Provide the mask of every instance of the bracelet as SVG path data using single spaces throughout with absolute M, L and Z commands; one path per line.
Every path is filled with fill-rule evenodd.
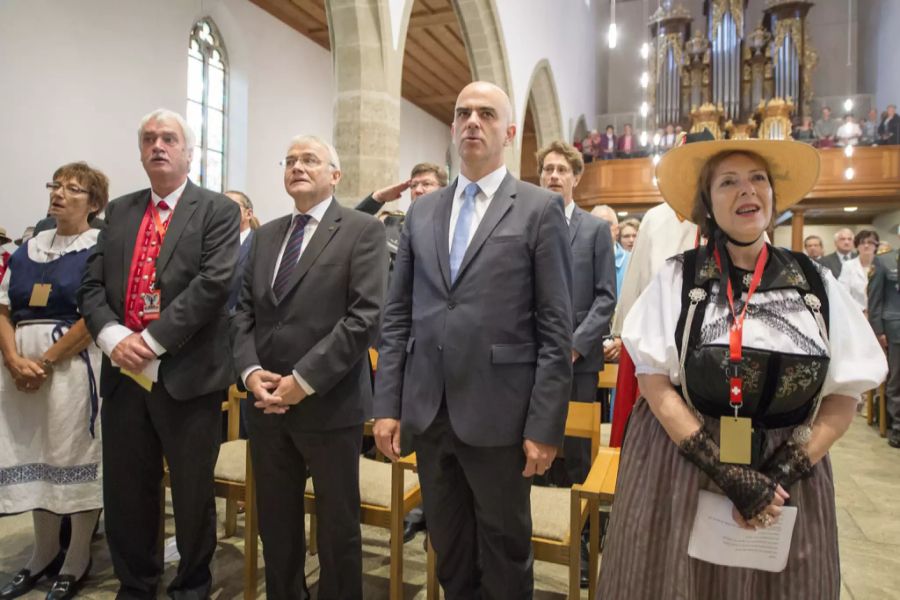
M 40 367 L 45 373 L 48 377 L 53 372 L 54 368 L 54 361 L 46 358 L 42 358 L 39 362 Z

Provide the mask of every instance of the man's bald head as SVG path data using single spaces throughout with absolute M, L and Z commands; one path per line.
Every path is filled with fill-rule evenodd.
M 617 215 L 613 209 L 607 205 L 597 205 L 591 211 L 592 215 L 604 220 L 610 224 L 610 230 L 614 243 L 618 240 L 619 223 Z
M 461 173 L 472 181 L 476 181 L 503 166 L 504 148 L 511 143 L 515 136 L 516 128 L 512 121 L 512 107 L 508 95 L 498 86 L 490 82 L 477 81 L 466 85 L 457 97 L 451 133 L 461 159 Z

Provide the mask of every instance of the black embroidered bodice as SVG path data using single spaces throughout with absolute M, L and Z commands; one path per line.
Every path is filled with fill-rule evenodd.
M 741 367 L 744 403 L 739 415 L 753 418 L 755 424 L 770 428 L 796 425 L 803 422 L 824 382 L 829 363 L 828 352 L 820 335 L 810 336 L 797 326 L 797 315 L 812 310 L 803 299 L 810 293 L 821 300 L 823 317 L 827 317 L 827 299 L 820 274 L 809 258 L 769 246 L 770 255 L 754 300 L 747 309 L 747 321 L 755 320 L 789 338 L 801 352 L 791 353 L 744 346 Z M 704 320 L 707 302 L 721 302 L 714 285 L 722 277 L 713 258 L 704 246 L 683 254 L 683 276 L 682 311 L 678 323 L 676 337 L 680 353 L 691 289 L 702 288 L 707 292 L 706 298 L 698 304 L 691 330 L 685 362 L 685 382 L 692 402 L 701 413 L 716 417 L 734 413 L 729 403 L 729 351 L 727 343 L 716 342 L 726 336 L 732 320 L 728 313 L 708 321 Z M 738 270 L 734 279 L 746 290 L 749 283 L 749 273 Z M 798 294 L 766 294 L 776 290 L 794 290 Z M 735 310 L 743 310 L 742 300 L 737 300 Z

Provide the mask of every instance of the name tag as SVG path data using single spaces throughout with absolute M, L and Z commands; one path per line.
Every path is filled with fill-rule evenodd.
M 744 417 L 722 416 L 720 420 L 720 461 L 724 463 L 750 465 L 752 456 L 751 444 L 752 434 L 752 423 L 751 419 Z
M 29 307 L 46 307 L 48 304 L 49 297 L 52 288 L 51 284 L 43 283 L 35 283 L 32 292 L 29 302 Z

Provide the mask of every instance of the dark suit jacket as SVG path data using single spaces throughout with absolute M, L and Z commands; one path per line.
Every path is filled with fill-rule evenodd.
M 895 115 L 891 120 L 883 119 L 878 128 L 879 136 L 887 136 L 879 140 L 879 144 L 892 145 L 900 144 L 900 115 L 895 114 Z
M 232 381 L 229 357 L 226 301 L 238 250 L 240 214 L 237 204 L 224 196 L 196 186 L 189 180 L 181 198 L 175 207 L 157 263 L 157 275 L 161 292 L 161 318 L 149 323 L 146 330 L 166 349 L 159 370 L 161 383 L 174 399 L 183 400 L 225 389 Z M 95 339 L 106 324 L 125 322 L 125 292 L 138 230 L 151 195 L 149 188 L 117 198 L 106 208 L 106 223 L 88 263 L 78 296 L 79 308 L 92 335 Z M 122 376 L 104 355 L 100 383 L 102 397 L 110 395 Z
M 374 215 L 381 209 L 384 207 L 384 204 L 376 201 L 371 193 L 370 195 L 365 198 L 356 206 L 356 210 L 369 214 Z
M 599 147 L 594 149 L 595 156 L 607 156 L 615 154 L 617 147 L 617 136 L 613 135 L 609 136 L 605 133 L 601 135 Z M 609 149 L 610 137 L 612 141 L 612 150 Z
M 821 258 L 819 263 L 829 268 L 833 274 L 835 278 L 839 278 L 842 268 L 842 263 L 843 261 L 836 251 Z M 850 256 L 856 256 L 855 251 Z
M 247 261 L 254 236 L 254 231 L 251 229 L 243 243 L 239 246 L 238 255 L 230 287 L 229 297 L 227 303 L 228 312 L 233 312 L 237 304 L 245 270 Z
M 279 303 L 271 290 L 277 257 L 292 221 L 291 214 L 256 229 L 239 302 L 231 324 L 234 366 L 239 374 L 255 364 L 283 376 L 295 370 L 316 392 L 284 415 L 300 431 L 327 430 L 362 424 L 370 415 L 372 390 L 367 351 L 377 336 L 387 270 L 384 229 L 377 219 L 346 207 L 333 200 L 303 252 L 291 277 L 289 290 Z
M 495 194 L 466 251 L 456 280 L 451 286 L 449 264 L 449 220 L 456 183 L 417 199 L 407 213 L 385 310 L 376 383 L 375 417 L 402 418 L 403 427 L 413 434 L 422 433 L 434 420 L 445 397 L 452 429 L 466 444 L 485 447 L 520 444 L 524 438 L 557 445 L 562 442 L 572 375 L 571 357 L 572 339 L 571 253 L 561 197 L 507 175 Z
M 603 368 L 604 360 L 602 342 L 603 336 L 609 333 L 610 325 L 616 303 L 616 271 L 613 245 L 609 223 L 592 215 L 576 206 L 569 225 L 573 262 L 573 302 L 575 325 L 573 337 L 573 347 L 582 357 L 573 364 L 575 373 L 596 373 Z
M 890 344 L 900 344 L 900 290 L 898 290 L 898 250 L 875 257 L 875 274 L 869 284 L 869 320 L 874 330 L 877 335 L 885 334 Z

